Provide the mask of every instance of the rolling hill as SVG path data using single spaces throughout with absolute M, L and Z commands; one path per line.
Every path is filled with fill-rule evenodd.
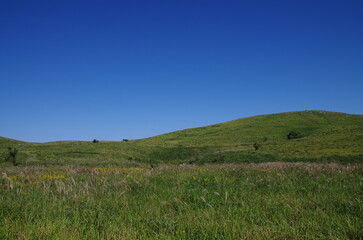
M 132 165 L 166 163 L 213 163 L 287 161 L 321 161 L 350 163 L 363 161 L 363 115 L 356 115 L 324 111 L 300 111 L 256 116 L 203 127 L 182 130 L 149 138 L 124 142 L 104 142 L 96 143 L 80 141 L 67 141 L 44 143 L 28 143 L 0 137 L 0 150 L 1 158 L 4 159 L 7 153 L 7 146 L 19 148 L 19 158 L 24 164 L 35 165 L 43 164 L 108 165 L 128 164 Z M 292 131 L 298 132 L 302 137 L 290 140 L 286 136 Z

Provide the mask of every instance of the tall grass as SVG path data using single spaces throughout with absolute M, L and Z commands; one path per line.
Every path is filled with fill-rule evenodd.
M 357 165 L 321 164 L 305 164 L 272 163 L 266 164 L 239 165 L 177 166 L 168 165 L 155 168 L 135 167 L 37 167 L 9 167 L 1 170 L 0 191 L 0 239 L 358 239 L 362 237 L 363 215 L 361 180 L 363 176 L 361 167 Z

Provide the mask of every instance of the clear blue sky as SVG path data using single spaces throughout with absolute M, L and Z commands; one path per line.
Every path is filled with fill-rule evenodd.
M 80 140 L 105 139 L 112 140 L 143 138 L 181 129 L 212 124 L 254 115 L 301 110 L 327 110 L 358 114 L 363 114 L 363 1 L 359 0 L 247 1 L 185 1 L 105 1 L 49 0 L 43 1 L 15 0 L 0 2 L 0 136 L 29 141 Z

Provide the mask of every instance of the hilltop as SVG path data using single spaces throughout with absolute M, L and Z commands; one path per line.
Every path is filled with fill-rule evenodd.
M 355 162 L 363 160 L 363 115 L 355 115 L 343 113 L 323 111 L 300 111 L 263 115 L 239 119 L 214 125 L 183 130 L 169 133 L 149 138 L 124 142 L 104 142 L 96 143 L 77 141 L 52 142 L 48 143 L 28 143 L 0 137 L 0 153 L 4 158 L 8 146 L 16 147 L 20 150 L 22 160 L 27 164 L 51 164 L 100 165 L 109 164 L 113 165 L 124 164 L 136 165 L 140 164 L 175 163 L 210 163 L 243 162 L 290 161 L 302 161 Z M 287 135 L 292 131 L 297 132 L 300 136 L 296 139 L 288 140 Z

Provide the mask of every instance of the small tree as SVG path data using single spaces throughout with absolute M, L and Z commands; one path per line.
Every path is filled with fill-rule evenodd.
M 96 143 L 100 142 L 98 141 L 100 140 L 95 139 L 91 142 Z
M 261 145 L 260 144 L 256 142 L 256 143 L 253 144 L 253 146 L 256 151 L 260 149 Z
M 192 158 L 189 162 L 189 164 L 192 164 L 198 161 L 199 161 L 200 158 L 201 150 L 197 148 L 195 148 L 194 150 L 193 148 L 192 154 Z
M 7 156 L 6 161 L 11 161 L 13 165 L 13 166 L 17 166 L 19 163 L 17 162 L 17 158 L 18 150 L 15 148 L 8 147 L 8 158 Z
M 288 135 L 287 136 L 288 140 L 297 139 L 302 137 L 302 135 L 298 132 L 294 131 L 290 131 Z

